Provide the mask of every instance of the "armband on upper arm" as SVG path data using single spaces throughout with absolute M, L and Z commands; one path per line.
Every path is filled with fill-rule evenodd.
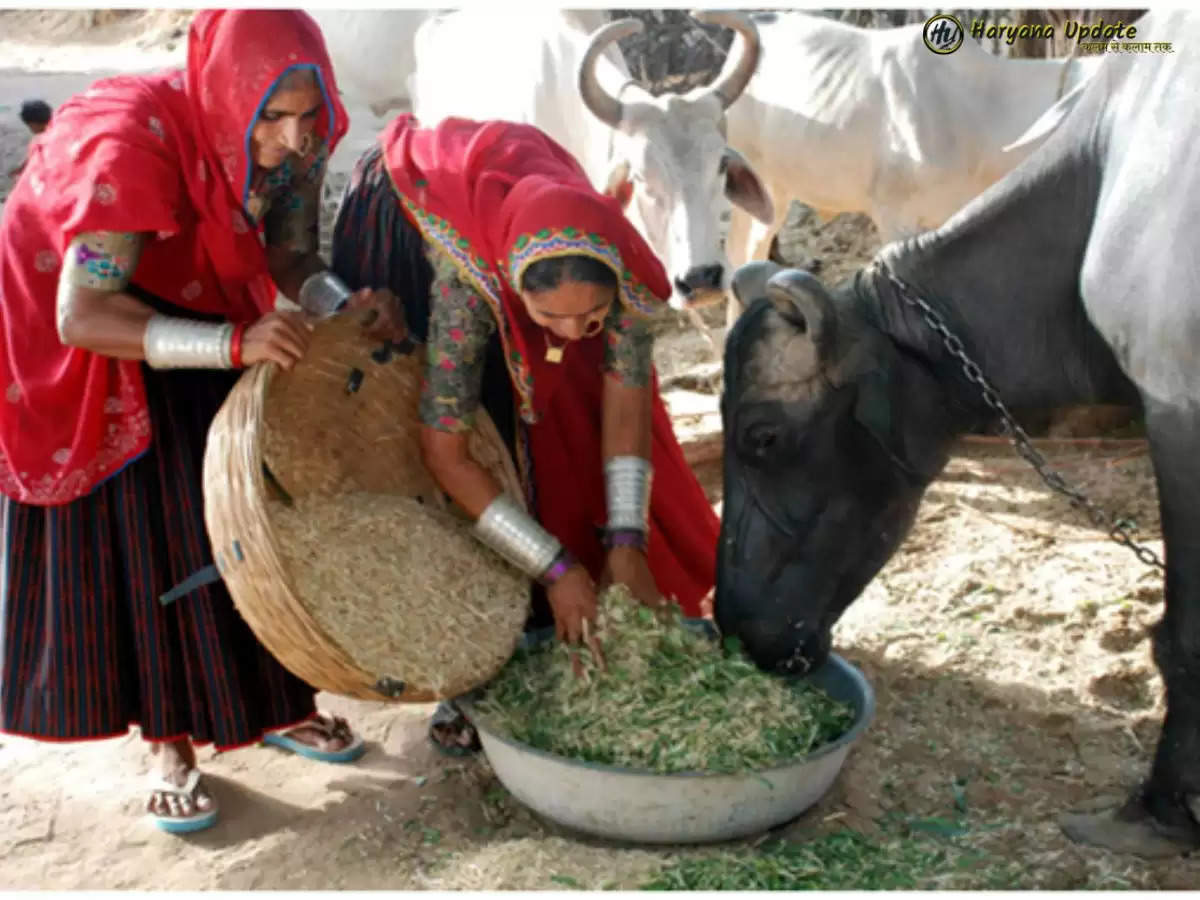
M 61 279 L 66 285 L 103 291 L 116 292 L 123 290 L 129 283 L 137 266 L 145 239 L 142 233 L 132 232 L 94 231 L 80 233 L 70 243 L 64 258 Z
M 64 256 L 56 293 L 56 323 L 60 337 L 65 334 L 76 312 L 76 291 L 82 289 L 113 293 L 120 292 L 127 287 L 137 266 L 145 238 L 145 234 L 133 232 L 93 231 L 79 233 L 69 244 Z

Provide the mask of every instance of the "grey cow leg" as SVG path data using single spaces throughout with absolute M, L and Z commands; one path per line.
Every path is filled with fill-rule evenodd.
M 1146 401 L 1146 421 L 1158 483 L 1163 533 L 1168 548 L 1164 615 L 1153 632 L 1154 658 L 1165 682 L 1167 711 L 1149 778 L 1119 810 L 1106 814 L 1066 816 L 1060 825 L 1072 840 L 1150 857 L 1171 855 L 1200 848 L 1200 415 Z

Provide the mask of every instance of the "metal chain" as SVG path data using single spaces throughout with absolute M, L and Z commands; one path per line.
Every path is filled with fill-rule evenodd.
M 920 311 L 927 325 L 940 336 L 947 352 L 961 363 L 963 373 L 968 381 L 978 387 L 986 404 L 1000 415 L 1002 431 L 1012 442 L 1017 453 L 1035 469 L 1047 485 L 1068 498 L 1072 507 L 1084 511 L 1095 526 L 1104 529 L 1113 540 L 1133 551 L 1140 561 L 1150 566 L 1165 570 L 1165 565 L 1152 549 L 1135 541 L 1132 536 L 1137 532 L 1136 524 L 1127 519 L 1114 517 L 1103 510 L 1078 489 L 1068 484 L 1060 473 L 1050 468 L 1048 461 L 1034 446 L 1029 436 L 1009 411 L 978 365 L 966 354 L 962 341 L 949 330 L 941 316 L 888 269 L 884 268 L 884 272 L 904 302 Z

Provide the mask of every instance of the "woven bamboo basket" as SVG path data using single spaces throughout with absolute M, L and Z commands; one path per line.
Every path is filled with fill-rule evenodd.
M 251 367 L 236 384 L 211 426 L 204 458 L 205 517 L 215 561 L 238 610 L 262 643 L 292 672 L 318 689 L 364 699 L 424 702 L 458 695 L 488 681 L 510 657 L 520 637 L 528 608 L 529 580 L 473 538 L 468 520 L 455 512 L 420 460 L 418 407 L 423 365 L 422 348 L 402 354 L 366 340 L 355 315 L 342 315 L 318 324 L 304 359 L 288 373 L 271 364 Z M 468 451 L 521 504 L 524 494 L 507 448 L 491 420 L 479 410 Z

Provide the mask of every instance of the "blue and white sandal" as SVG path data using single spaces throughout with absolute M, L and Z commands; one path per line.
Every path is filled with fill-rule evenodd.
M 211 808 L 186 817 L 166 815 L 149 812 L 157 827 L 166 832 L 174 834 L 184 834 L 207 829 L 216 823 L 218 816 L 218 806 L 214 797 Z M 199 769 L 193 767 L 189 770 L 184 785 L 179 786 L 161 776 L 152 780 L 152 791 L 176 797 L 178 802 L 187 801 L 196 807 L 195 792 L 201 777 Z
M 302 727 L 315 727 L 328 739 L 341 738 L 350 742 L 342 749 L 335 751 L 322 750 L 304 742 L 288 736 L 286 732 L 265 734 L 262 739 L 263 743 L 290 751 L 307 758 L 322 762 L 341 764 L 352 762 L 362 756 L 366 749 L 362 738 L 351 730 L 346 720 L 335 716 L 318 715 L 314 718 L 290 727 L 287 731 Z

